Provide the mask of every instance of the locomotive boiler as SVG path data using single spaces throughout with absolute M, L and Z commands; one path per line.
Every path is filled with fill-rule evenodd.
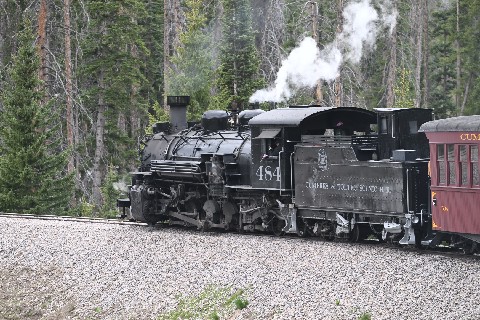
M 171 123 L 155 124 L 153 134 L 144 139 L 139 170 L 133 173 L 128 199 L 119 200 L 119 207 L 129 207 L 132 217 L 136 220 L 154 224 L 158 222 L 196 227 L 204 230 L 215 228 L 245 232 L 262 231 L 276 234 L 295 233 L 301 236 L 313 235 L 329 239 L 342 239 L 357 241 L 370 237 L 407 244 L 417 244 L 431 232 L 429 209 L 428 142 L 424 133 L 419 132 L 420 125 L 432 119 L 431 109 L 377 109 L 373 111 L 357 108 L 337 108 L 314 106 L 295 106 L 267 111 L 245 110 L 233 118 L 227 111 L 213 110 L 205 112 L 200 124 L 189 125 L 186 120 L 187 97 L 168 97 Z

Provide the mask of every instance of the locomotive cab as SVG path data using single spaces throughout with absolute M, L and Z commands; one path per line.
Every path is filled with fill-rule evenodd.
M 295 106 L 289 108 L 275 109 L 257 116 L 249 122 L 252 134 L 252 166 L 251 175 L 252 187 L 266 189 L 293 192 L 294 187 L 293 176 L 293 161 L 296 145 L 303 143 L 322 143 L 332 145 L 346 145 L 354 150 L 357 157 L 371 159 L 372 154 L 376 152 L 376 136 L 355 135 L 355 132 L 370 133 L 370 125 L 377 123 L 375 113 L 364 109 L 352 108 L 344 108 Z
M 290 167 L 291 160 L 290 158 L 293 151 L 294 141 L 298 139 L 298 129 L 275 126 L 272 127 L 256 127 L 252 128 L 252 157 L 253 169 L 250 174 L 251 177 L 252 187 L 257 188 L 273 189 L 278 190 L 291 190 Z
M 428 141 L 424 133 L 419 132 L 420 125 L 432 120 L 432 109 L 413 108 L 409 109 L 401 108 L 379 108 L 375 110 L 378 116 L 378 129 L 379 159 L 390 159 L 394 154 L 394 150 L 404 149 L 409 150 L 415 150 L 415 154 L 410 155 L 414 160 L 416 157 L 423 158 L 428 158 L 429 154 Z

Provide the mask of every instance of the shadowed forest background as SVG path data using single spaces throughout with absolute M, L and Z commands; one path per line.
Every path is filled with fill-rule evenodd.
M 73 213 L 79 215 L 112 215 L 122 175 L 136 168 L 139 141 L 153 122 L 168 119 L 165 105 L 166 95 L 190 95 L 192 99 L 188 112 L 188 120 L 198 120 L 206 109 L 240 110 L 248 108 L 253 94 L 259 89 L 271 87 L 279 77 L 282 64 L 307 36 L 313 39 L 321 53 L 338 47 L 346 57 L 353 52 L 352 46 L 341 46 L 345 34 L 354 34 L 358 29 L 348 30 L 348 16 L 345 9 L 353 3 L 385 13 L 370 23 L 366 35 L 374 40 L 361 46 L 361 56 L 344 60 L 332 76 L 314 80 L 315 85 L 296 85 L 294 90 L 276 101 L 277 108 L 295 104 L 319 104 L 339 107 L 350 106 L 370 109 L 384 107 L 431 108 L 437 118 L 480 113 L 480 58 L 480 2 L 464 0 L 310 0 L 109 0 L 0 0 L 0 127 L 0 211 L 43 213 Z M 31 132 L 31 140 L 18 138 L 20 132 Z M 271 102 L 260 100 L 262 109 L 272 107 Z M 24 119 L 26 111 L 36 116 Z M 30 84 L 21 79 L 35 79 Z

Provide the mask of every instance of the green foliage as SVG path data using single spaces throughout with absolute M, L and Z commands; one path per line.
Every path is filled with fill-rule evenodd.
M 339 306 L 340 305 L 340 301 L 341 300 L 337 299 L 335 301 L 336 306 Z
M 117 215 L 116 206 L 116 200 L 121 196 L 121 192 L 115 188 L 115 183 L 117 183 L 119 179 L 119 176 L 115 167 L 109 165 L 108 168 L 107 175 L 101 189 L 103 200 L 103 205 L 101 209 L 100 216 L 107 218 L 113 218 Z
M 394 89 L 395 97 L 395 102 L 394 107 L 399 108 L 414 108 L 414 100 L 411 79 L 410 81 L 410 76 L 411 72 L 404 68 L 400 70 L 400 74 L 397 80 L 397 84 L 396 84 Z
M 226 108 L 233 104 L 240 108 L 247 106 L 249 98 L 255 90 L 261 88 L 264 84 L 263 80 L 259 78 L 259 67 L 260 63 L 255 45 L 252 23 L 250 1 L 223 0 L 224 11 L 223 24 L 223 33 L 224 37 L 220 53 L 221 64 L 218 70 L 218 84 L 221 92 L 217 103 Z
M 91 204 L 83 198 L 81 198 L 78 202 L 77 207 L 76 205 L 75 211 L 76 215 L 82 217 L 88 217 L 93 216 L 94 211 L 95 207 L 93 204 Z
M 181 298 L 178 303 L 177 308 L 169 312 L 162 315 L 157 319 L 162 320 L 193 319 L 210 319 L 215 320 L 228 317 L 234 311 L 234 307 L 239 310 L 243 309 L 248 305 L 248 301 L 243 297 L 244 291 L 239 289 L 232 294 L 232 290 L 229 288 L 222 288 L 211 286 L 209 286 L 198 295 L 193 297 Z
M 430 44 L 431 49 L 429 62 L 430 74 L 431 92 L 429 104 L 434 110 L 437 117 L 443 118 L 451 115 L 455 113 L 455 64 L 456 56 L 454 48 L 452 45 L 455 35 L 455 22 L 456 24 L 455 14 L 452 9 L 436 11 L 432 15 L 432 26 L 430 34 L 431 39 Z
M 152 127 L 155 123 L 162 122 L 168 122 L 169 120 L 169 115 L 165 110 L 165 109 L 160 106 L 158 102 L 155 102 L 152 107 L 151 110 L 148 115 L 148 124 L 145 129 L 145 133 L 148 134 L 152 134 L 153 132 Z
M 479 63 L 480 59 L 480 19 L 480 1 L 460 1 L 460 27 L 461 33 L 459 37 L 462 61 L 462 77 L 461 81 L 462 85 L 460 93 L 463 101 L 467 92 L 467 85 L 469 88 L 466 98 L 466 110 L 465 114 L 480 114 L 480 107 L 478 103 L 480 96 L 480 67 Z
M 371 320 L 371 314 L 369 312 L 365 312 L 363 313 L 362 313 L 358 319 L 359 320 Z
M 235 304 L 237 310 L 241 310 L 245 309 L 248 305 L 249 304 L 248 300 L 240 298 L 238 298 L 234 300 L 234 304 Z
M 84 89 L 83 94 L 83 100 L 91 114 L 95 115 L 100 105 L 106 109 L 105 116 L 105 133 L 104 138 L 106 149 L 105 155 L 109 156 L 114 165 L 126 168 L 136 160 L 136 140 L 141 133 L 136 119 L 147 121 L 147 104 L 144 94 L 147 83 L 143 71 L 145 67 L 144 58 L 150 54 L 143 39 L 145 31 L 143 25 L 139 22 L 148 19 L 144 3 L 138 0 L 129 0 L 125 1 L 115 0 L 111 1 L 93 0 L 86 3 L 90 16 L 90 31 L 82 44 L 83 50 L 83 60 L 81 66 L 81 78 Z M 118 126 L 120 119 L 124 119 L 125 126 Z
M 187 8 L 185 15 L 187 22 L 186 30 L 180 34 L 180 47 L 177 48 L 177 55 L 172 57 L 173 68 L 167 70 L 167 78 L 169 91 L 167 95 L 190 95 L 191 101 L 187 115 L 189 120 L 199 120 L 204 111 L 207 110 L 211 102 L 211 91 L 214 73 L 213 56 L 213 47 L 211 39 L 206 30 L 207 17 L 203 9 L 204 2 L 201 0 L 185 0 L 185 4 Z
M 143 62 L 142 63 L 145 67 L 143 71 L 146 81 L 145 86 L 141 93 L 142 96 L 147 98 L 149 104 L 151 105 L 158 101 L 162 101 L 162 96 L 164 88 L 164 72 L 163 68 L 164 52 L 163 44 L 164 34 L 164 5 L 163 1 L 153 0 L 144 1 L 146 14 L 142 17 L 142 38 L 146 48 L 148 49 L 148 54 L 143 54 L 142 57 Z
M 48 214 L 65 214 L 73 193 L 72 176 L 64 173 L 68 152 L 61 149 L 61 142 L 57 139 L 59 116 L 51 110 L 50 104 L 41 102 L 45 94 L 42 89 L 42 84 L 38 76 L 39 60 L 34 45 L 34 36 L 30 21 L 25 19 L 23 28 L 19 36 L 19 48 L 7 73 L 7 81 L 1 86 L 4 88 L 1 95 L 3 107 L 0 118 L 0 208 L 5 211 L 13 211 L 23 213 Z

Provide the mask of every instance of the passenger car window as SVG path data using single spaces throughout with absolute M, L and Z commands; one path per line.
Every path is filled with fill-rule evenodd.
M 468 176 L 468 162 L 467 145 L 459 145 L 459 152 L 460 156 L 459 158 L 460 164 L 459 162 L 461 173 L 461 181 L 460 181 L 462 186 L 467 186 L 469 185 Z
M 437 144 L 437 158 L 438 178 L 437 183 L 441 185 L 445 185 L 446 184 L 445 173 L 445 148 L 444 144 Z
M 451 185 L 455 185 L 457 180 L 456 179 L 456 169 L 455 162 L 456 158 L 455 149 L 455 145 L 451 144 L 447 144 L 447 150 L 448 154 L 447 161 L 448 159 L 449 179 L 448 184 Z
M 470 162 L 472 173 L 472 180 L 473 178 L 472 184 L 476 186 L 480 185 L 479 173 L 478 154 L 478 147 L 477 145 L 473 145 L 471 146 L 470 147 L 470 152 L 471 164 Z

